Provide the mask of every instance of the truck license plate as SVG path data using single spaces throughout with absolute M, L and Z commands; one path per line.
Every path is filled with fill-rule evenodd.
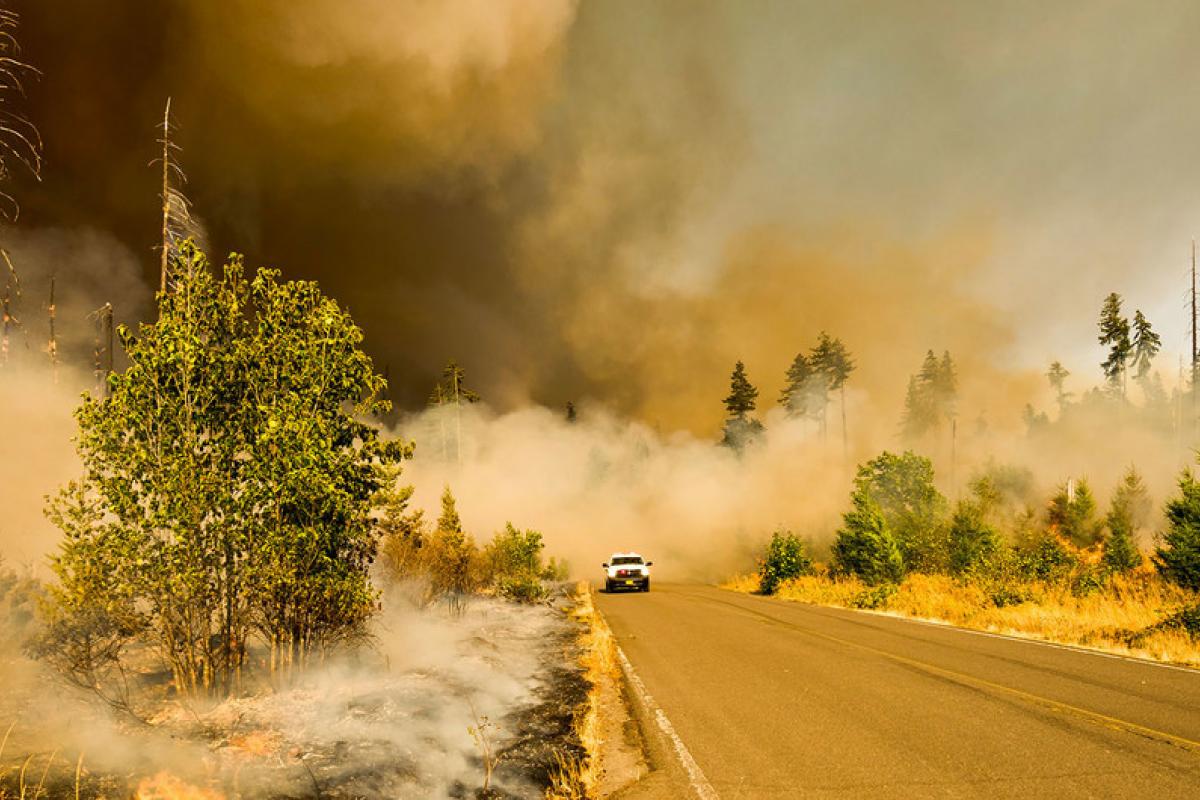
M 632 580 L 626 580 L 625 583 L 627 585 L 633 585 L 634 581 Z

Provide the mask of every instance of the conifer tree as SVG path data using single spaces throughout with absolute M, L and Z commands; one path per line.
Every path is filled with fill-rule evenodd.
M 785 384 L 780 396 L 780 404 L 789 418 L 804 418 L 810 416 L 811 412 L 809 398 L 810 383 L 813 376 L 813 370 L 807 358 L 803 353 L 798 353 L 795 357 L 786 374 Z
M 1096 504 L 1086 479 L 1079 479 L 1072 488 L 1070 483 L 1061 487 L 1058 492 L 1052 499 L 1047 514 L 1047 521 L 1059 534 L 1079 547 L 1086 547 L 1095 543 L 1101 532 L 1101 527 L 1094 518 Z
M 565 418 L 568 423 L 575 423 L 577 420 L 577 411 L 573 401 L 568 401 L 566 404 L 566 409 Z
M 441 499 L 441 512 L 437 521 L 437 531 L 461 533 L 462 529 L 461 520 L 456 509 L 456 502 L 448 484 L 444 489 Z
M 1132 330 L 1132 361 L 1135 378 L 1145 391 L 1149 393 L 1147 386 L 1148 380 L 1154 357 L 1161 351 L 1161 336 L 1155 331 L 1140 309 L 1135 311 L 1135 315 Z
M 762 434 L 763 428 L 759 421 L 748 416 L 749 412 L 755 410 L 758 390 L 749 382 L 743 362 L 738 360 L 731 375 L 730 394 L 724 399 L 727 415 L 722 443 L 740 453 L 745 446 L 755 441 Z
M 901 424 L 903 437 L 910 442 L 917 440 L 926 434 L 940 430 L 944 422 L 952 420 L 956 414 L 958 380 L 955 365 L 948 351 L 944 352 L 940 361 L 930 349 L 924 359 L 919 373 L 910 379 Z
M 1190 471 L 1185 471 L 1178 480 L 1179 494 L 1168 501 L 1166 508 L 1167 528 L 1153 558 L 1156 568 L 1162 576 L 1173 583 L 1193 591 L 1200 591 L 1200 484 Z
M 1130 325 L 1128 319 L 1121 315 L 1122 297 L 1116 293 L 1111 293 L 1106 298 L 1102 306 L 1099 322 L 1099 343 L 1108 347 L 1108 355 L 1101 365 L 1111 393 L 1122 398 L 1125 394 L 1124 383 L 1127 367 L 1133 351 L 1133 345 L 1130 338 Z
M 1065 380 L 1071 373 L 1056 359 L 1050 366 L 1046 374 L 1046 376 L 1052 388 L 1055 392 L 1058 405 L 1061 412 L 1065 406 L 1071 394 L 1064 390 Z
M 813 393 L 818 405 L 823 430 L 826 430 L 826 418 L 830 391 L 836 391 L 841 394 L 843 434 L 845 440 L 845 420 L 844 387 L 846 380 L 856 367 L 843 342 L 823 331 L 819 335 L 818 341 L 810 353 L 809 362 L 815 379 Z

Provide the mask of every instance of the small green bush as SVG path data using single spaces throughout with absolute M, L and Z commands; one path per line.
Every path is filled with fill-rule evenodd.
M 1200 605 L 1196 605 L 1181 610 L 1161 621 L 1156 627 L 1182 630 L 1189 634 L 1192 638 L 1200 640 Z
M 877 609 L 885 607 L 890 599 L 895 596 L 898 590 L 895 584 L 887 583 L 864 590 L 851 599 L 851 607 L 861 609 Z
M 982 504 L 965 501 L 957 505 L 949 531 L 949 566 L 952 574 L 960 575 L 977 568 L 993 556 L 1000 548 L 1000 539 L 995 529 L 985 521 Z
M 992 604 L 998 608 L 1019 605 L 1032 599 L 1031 595 L 1022 587 L 1004 583 L 997 583 L 987 589 L 988 597 Z
M 1068 576 L 1078 563 L 1078 559 L 1071 553 L 1053 533 L 1043 532 L 1020 556 L 1019 567 L 1025 578 L 1049 582 L 1062 580 Z
M 844 515 L 844 523 L 833 546 L 833 565 L 835 574 L 853 574 L 869 584 L 894 583 L 902 579 L 905 567 L 899 543 L 891 531 L 880 509 L 868 495 L 860 492 L 853 495 L 854 508 Z
M 536 603 L 545 599 L 550 592 L 537 576 L 527 575 L 523 576 L 507 577 L 500 578 L 497 583 L 497 593 L 506 599 L 523 603 Z
M 1074 573 L 1071 583 L 1072 594 L 1077 597 L 1084 597 L 1102 590 L 1108 582 L 1108 573 L 1091 567 L 1083 568 Z
M 760 568 L 760 594 L 773 595 L 781 583 L 800 576 L 813 573 L 813 563 L 802 540 L 794 534 L 782 528 L 773 534 Z

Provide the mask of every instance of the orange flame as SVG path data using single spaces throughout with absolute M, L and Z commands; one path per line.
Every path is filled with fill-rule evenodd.
M 139 784 L 135 793 L 135 800 L 225 800 L 225 796 L 219 791 L 194 786 L 167 772 L 163 771 L 151 777 L 144 778 Z

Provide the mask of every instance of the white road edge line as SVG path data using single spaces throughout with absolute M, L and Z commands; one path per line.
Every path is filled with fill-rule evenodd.
M 659 727 L 672 743 L 687 774 L 693 790 L 701 800 L 719 800 L 719 796 L 707 779 L 703 772 L 677 733 L 664 712 L 649 693 L 620 646 L 614 643 L 619 660 L 629 682 L 633 687 L 640 700 L 654 716 Z

